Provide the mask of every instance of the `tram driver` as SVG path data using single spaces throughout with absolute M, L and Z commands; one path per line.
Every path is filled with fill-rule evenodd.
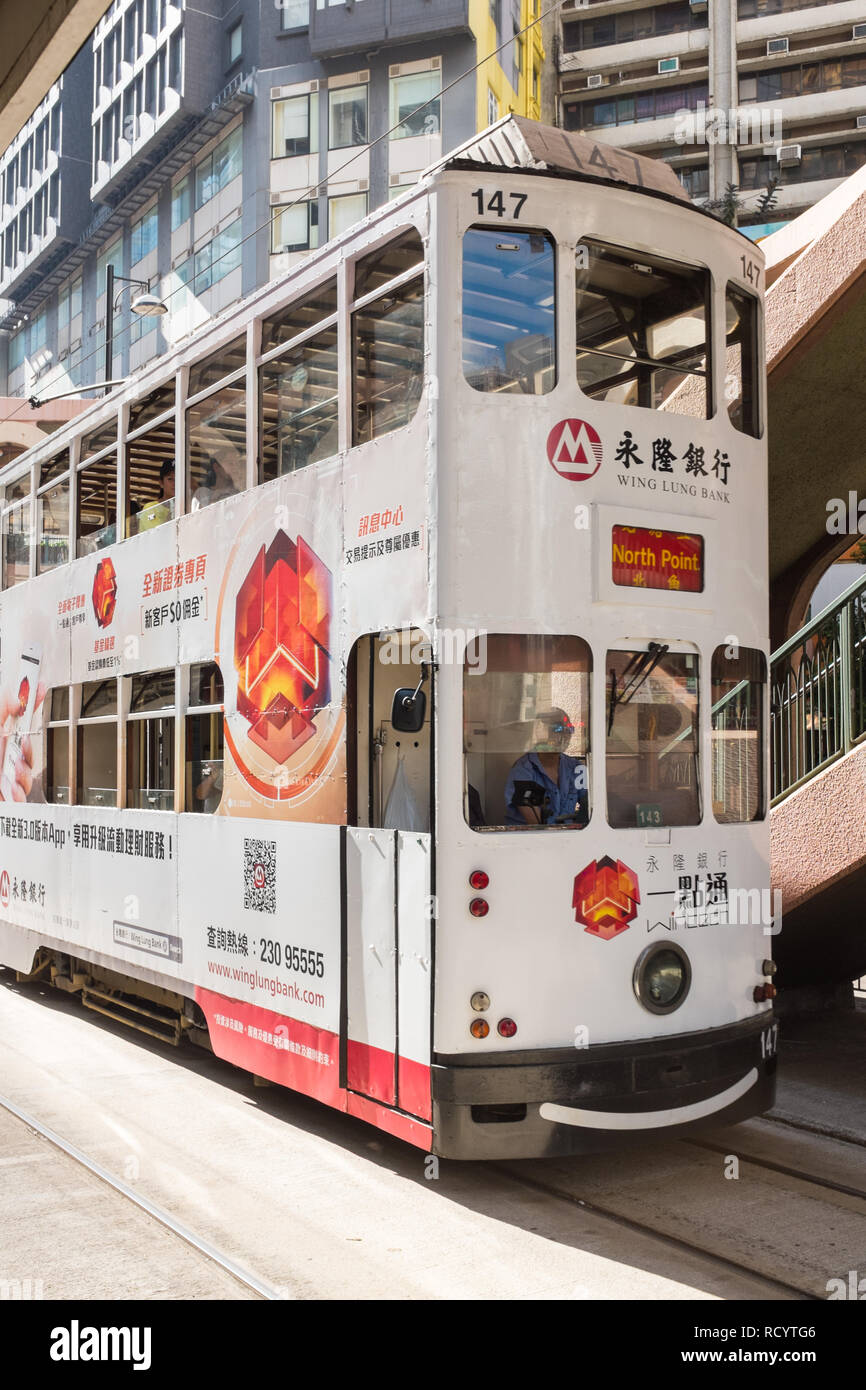
M 583 827 L 589 822 L 586 759 L 565 753 L 575 731 L 573 724 L 566 713 L 557 707 L 537 713 L 535 721 L 533 748 L 516 760 L 509 773 L 505 793 L 507 824 L 516 826 L 560 824 Z

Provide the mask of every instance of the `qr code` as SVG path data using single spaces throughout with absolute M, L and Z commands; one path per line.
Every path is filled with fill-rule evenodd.
M 262 912 L 276 913 L 276 841 L 270 840 L 244 838 L 244 908 Z

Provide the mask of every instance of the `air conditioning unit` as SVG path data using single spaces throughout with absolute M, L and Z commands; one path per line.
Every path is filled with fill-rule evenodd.
M 789 39 L 786 37 L 773 39 L 767 41 L 767 56 L 776 56 L 789 54 Z
M 792 144 L 788 145 L 782 145 L 777 148 L 776 155 L 777 161 L 780 167 L 784 167 L 796 165 L 800 163 L 802 158 L 802 146 L 799 144 Z
M 588 74 L 586 84 L 588 89 L 598 88 L 604 85 L 604 79 L 603 74 Z
M 866 39 L 866 23 L 853 24 L 852 35 L 852 39 Z
M 856 129 L 866 129 L 866 114 L 857 116 L 856 121 Z
M 658 60 L 658 74 L 661 75 L 671 74 L 679 72 L 679 57 L 672 57 Z

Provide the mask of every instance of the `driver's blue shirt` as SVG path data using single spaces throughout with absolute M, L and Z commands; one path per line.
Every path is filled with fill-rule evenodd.
M 512 805 L 516 782 L 532 782 L 539 786 L 549 800 L 549 811 L 545 816 L 542 807 L 537 808 L 544 822 L 550 824 L 558 816 L 573 814 L 580 808 L 584 820 L 588 819 L 588 790 L 576 786 L 576 769 L 583 764 L 583 759 L 565 754 L 559 756 L 558 784 L 553 781 L 542 766 L 536 753 L 529 752 L 518 759 L 510 770 L 505 789 L 506 823 L 521 826 L 528 824 L 519 809 Z

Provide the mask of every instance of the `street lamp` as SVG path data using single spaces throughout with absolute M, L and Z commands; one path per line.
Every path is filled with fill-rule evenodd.
M 112 372 L 113 346 L 113 319 L 123 291 L 119 290 L 115 297 L 115 282 L 121 282 L 125 285 L 134 285 L 139 287 L 140 292 L 133 297 L 130 307 L 133 312 L 142 317 L 160 316 L 168 312 L 168 306 L 149 290 L 149 282 L 116 275 L 113 266 L 110 262 L 107 268 L 106 287 L 106 313 L 105 376 L 106 382 L 110 381 Z

